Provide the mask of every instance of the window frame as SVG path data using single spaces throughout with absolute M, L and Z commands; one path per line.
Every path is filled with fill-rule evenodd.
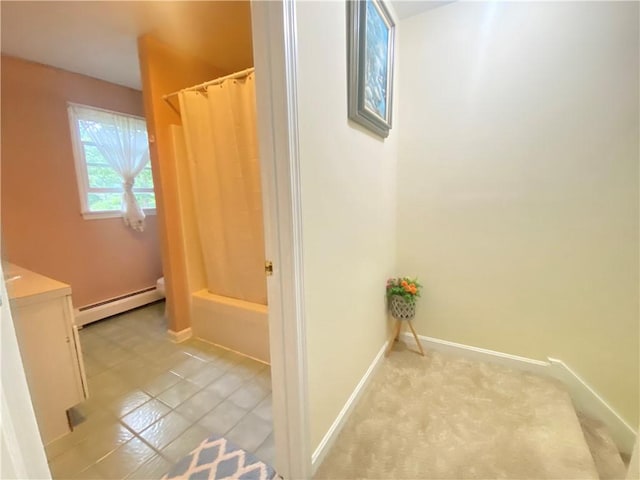
M 122 188 L 110 187 L 90 187 L 85 150 L 85 143 L 96 144 L 93 142 L 83 142 L 81 138 L 80 131 L 77 122 L 77 117 L 73 111 L 73 107 L 79 107 L 142 120 L 146 123 L 146 119 L 144 117 L 73 102 L 67 102 L 68 119 L 69 123 L 78 189 L 80 199 L 81 213 L 82 217 L 86 220 L 114 218 L 121 218 L 123 213 L 119 210 L 112 210 L 92 211 L 89 209 L 88 198 L 89 193 L 114 193 L 123 194 Z M 142 187 L 134 187 L 134 193 L 152 193 L 156 196 L 154 183 L 154 188 Z M 142 208 L 145 215 L 156 215 L 156 208 Z M 150 162 L 148 167 L 151 168 Z

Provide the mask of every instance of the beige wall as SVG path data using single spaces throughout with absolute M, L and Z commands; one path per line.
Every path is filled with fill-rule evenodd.
M 553 2 L 549 3 L 456 2 L 402 22 L 400 54 L 401 120 L 398 177 L 398 266 L 403 273 L 419 275 L 426 287 L 415 319 L 420 334 L 538 359 L 561 358 L 599 392 L 631 425 L 638 425 L 638 128 L 638 37 L 638 3 Z
M 67 101 L 143 116 L 141 92 L 88 77 L 2 55 L 1 90 L 2 126 L 1 132 L 2 178 L 1 192 L 3 257 L 16 264 L 72 285 L 74 306 L 79 307 L 152 286 L 162 274 L 155 216 L 148 215 L 145 232 L 139 233 L 125 226 L 121 218 L 86 220 L 82 218 L 67 112 Z
M 299 62 L 298 95 L 305 282 L 311 445 L 315 450 L 386 339 L 388 328 L 385 310 L 384 287 L 386 278 L 395 272 L 395 184 L 398 128 L 394 128 L 386 140 L 373 136 L 347 120 L 347 95 L 345 7 L 344 2 L 304 2 L 297 5 L 298 56 Z
M 197 58 L 186 55 L 160 42 L 150 35 L 139 38 L 139 49 L 145 109 L 149 134 L 155 139 L 150 149 L 156 192 L 165 277 L 170 328 L 177 332 L 190 327 L 191 279 L 194 275 L 189 270 L 189 265 L 194 265 L 193 256 L 200 254 L 189 247 L 198 243 L 190 240 L 199 238 L 193 218 L 191 198 L 184 195 L 189 193 L 190 183 L 186 170 L 180 170 L 176 164 L 171 125 L 181 125 L 180 115 L 170 108 L 163 99 L 163 95 L 219 77 L 228 73 Z M 173 106 L 178 107 L 178 97 L 172 97 Z

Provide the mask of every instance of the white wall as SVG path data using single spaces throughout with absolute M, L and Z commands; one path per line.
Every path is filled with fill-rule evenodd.
M 306 310 L 311 442 L 312 450 L 316 448 L 385 341 L 388 328 L 385 311 L 384 288 L 386 278 L 394 273 L 395 257 L 397 128 L 392 129 L 388 139 L 383 140 L 348 122 L 347 113 L 346 7 L 344 2 L 301 2 L 296 5 L 298 44 L 298 95 Z
M 638 3 L 540 2 L 533 3 L 457 2 L 402 21 L 400 28 L 400 129 L 398 179 L 398 267 L 402 273 L 419 275 L 426 287 L 415 324 L 421 334 L 538 359 L 561 358 L 593 386 L 631 425 L 638 425 L 638 128 L 638 78 L 639 58 Z

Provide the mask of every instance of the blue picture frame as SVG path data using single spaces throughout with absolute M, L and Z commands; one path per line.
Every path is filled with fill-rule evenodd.
M 387 137 L 392 126 L 393 90 L 393 79 L 395 24 L 382 0 L 347 0 L 347 23 L 349 44 L 348 53 L 349 86 L 348 91 L 348 117 L 383 138 Z

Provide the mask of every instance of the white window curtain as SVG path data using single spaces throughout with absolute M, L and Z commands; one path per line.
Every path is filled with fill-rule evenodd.
M 101 110 L 89 109 L 73 104 L 72 109 L 77 120 L 83 120 L 78 123 L 81 135 L 86 134 L 96 146 L 109 165 L 121 176 L 123 183 L 123 190 L 122 213 L 125 224 L 138 231 L 144 231 L 145 215 L 138 203 L 133 191 L 136 177 L 149 161 L 149 147 L 146 126 L 146 122 L 142 119 Z

